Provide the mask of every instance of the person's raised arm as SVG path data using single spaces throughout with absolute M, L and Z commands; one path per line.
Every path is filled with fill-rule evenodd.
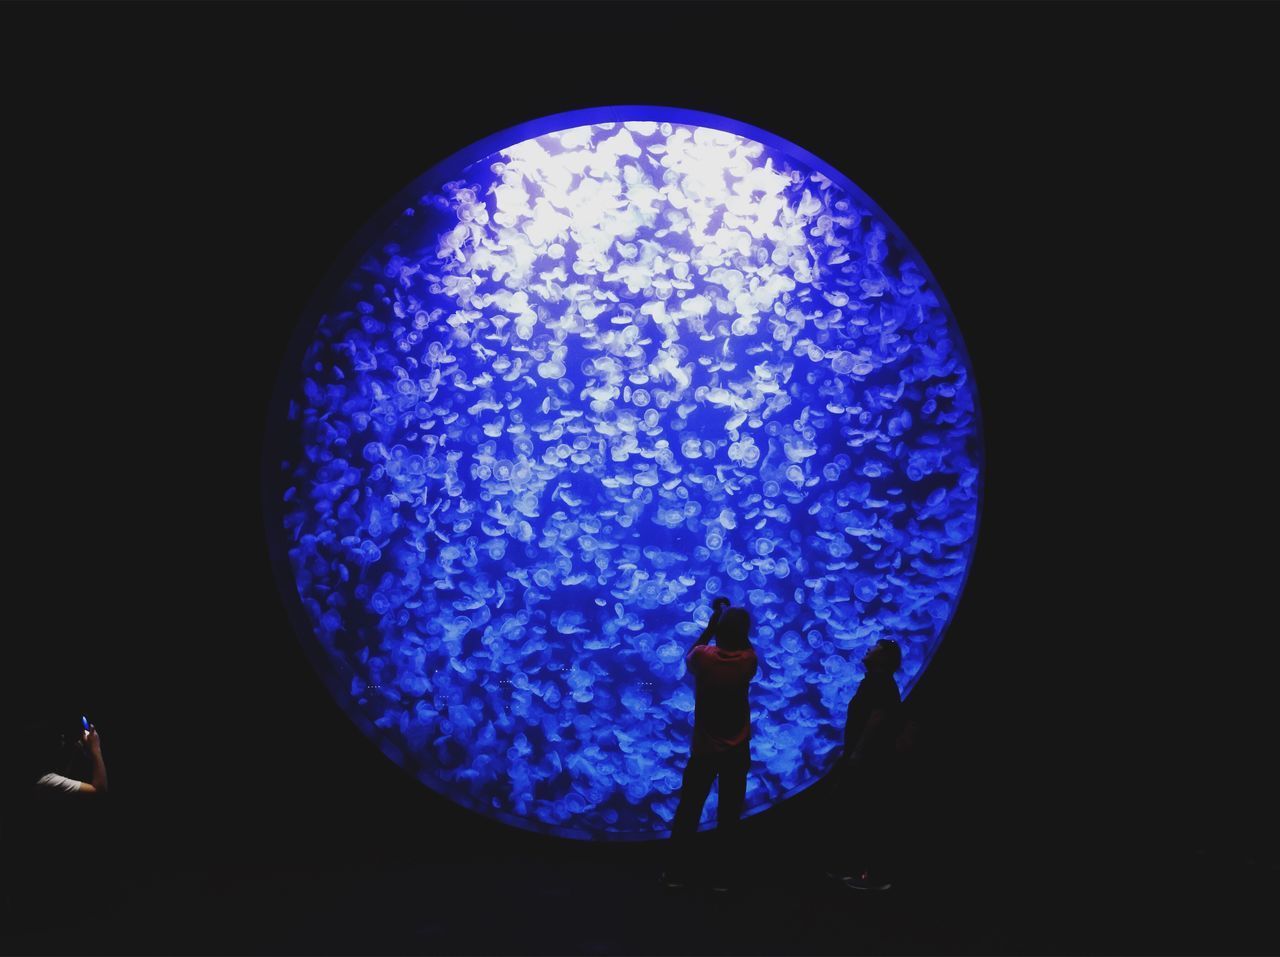
M 721 595 L 714 600 L 712 606 L 712 612 L 709 622 L 688 653 L 692 654 L 693 650 L 708 643 L 715 632 L 720 618 L 723 613 L 729 606 L 729 600 Z
M 102 756 L 100 738 L 95 727 L 85 733 L 86 745 L 93 763 L 93 768 L 91 780 L 88 784 L 82 783 L 80 793 L 96 794 L 106 792 L 108 788 L 107 777 L 104 760 Z

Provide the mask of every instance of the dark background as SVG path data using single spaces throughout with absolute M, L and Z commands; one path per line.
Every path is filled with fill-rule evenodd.
M 426 791 L 365 741 L 326 693 L 291 630 L 268 561 L 260 497 L 261 446 L 268 403 L 287 343 L 311 294 L 363 223 L 416 175 L 470 142 L 533 117 L 601 104 L 666 104 L 722 114 L 772 131 L 830 162 L 866 191 L 914 242 L 952 304 L 975 369 L 987 445 L 984 507 L 972 576 L 942 649 L 911 699 L 926 728 L 912 858 L 936 900 L 955 895 L 937 938 L 883 937 L 879 950 L 1274 950 L 1258 908 L 1279 861 L 1270 673 L 1274 402 L 1265 332 L 1272 323 L 1273 209 L 1263 151 L 1271 76 L 1260 18 L 1245 6 L 526 5 L 7 7 L 12 105 L 5 155 L 12 236 L 7 356 L 11 665 L 3 669 L 9 732 L 40 712 L 87 713 L 100 726 L 109 765 L 113 858 L 153 889 L 192 871 L 231 884 L 277 873 L 446 875 L 467 860 L 591 875 L 649 875 L 652 847 L 567 845 L 482 821 Z M 801 873 L 804 848 L 822 842 L 817 789 L 748 822 L 765 872 Z M 478 896 L 493 895 L 485 864 L 457 879 Z M 444 949 L 498 949 L 479 928 Z M 271 921 L 266 914 L 231 913 L 244 929 Z M 556 938 L 549 922 L 515 950 Z

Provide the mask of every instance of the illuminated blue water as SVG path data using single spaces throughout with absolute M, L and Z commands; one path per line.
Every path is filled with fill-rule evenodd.
M 899 684 L 908 692 L 935 649 L 955 608 L 975 544 L 981 461 L 973 386 L 958 332 L 918 256 L 871 202 L 836 172 L 775 138 L 716 117 L 647 109 L 625 124 L 571 117 L 426 174 L 409 202 L 327 299 L 301 362 L 286 369 L 289 425 L 276 455 L 286 478 L 279 529 L 308 629 L 331 673 L 343 676 L 342 705 L 397 760 L 432 788 L 467 806 L 522 826 L 585 838 L 667 834 L 690 736 L 694 691 L 682 659 L 720 593 L 751 610 L 761 669 L 751 689 L 754 733 L 746 813 L 757 812 L 821 776 L 832 762 L 863 650 L 881 636 L 897 638 L 905 655 Z

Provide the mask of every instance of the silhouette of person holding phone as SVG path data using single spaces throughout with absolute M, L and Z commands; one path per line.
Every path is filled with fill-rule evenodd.
M 44 731 L 46 749 L 37 770 L 44 772 L 34 781 L 34 796 L 38 799 L 48 799 L 74 795 L 87 796 L 106 793 L 108 788 L 106 768 L 97 728 L 82 716 L 82 727 L 73 733 L 57 732 L 55 743 L 54 732 Z
M 681 887 L 690 876 L 691 843 L 713 782 L 719 781 L 717 828 L 722 853 L 713 877 L 715 890 L 727 890 L 727 864 L 736 852 L 737 828 L 745 798 L 747 776 L 750 762 L 750 712 L 747 687 L 758 670 L 758 659 L 749 639 L 750 617 L 745 608 L 731 607 L 728 598 L 716 597 L 709 623 L 686 656 L 686 663 L 696 682 L 694 731 L 690 757 L 684 772 L 679 803 L 672 826 L 672 865 L 662 877 L 668 887 Z
M 47 926 L 66 917 L 64 903 L 78 866 L 71 862 L 92 858 L 100 863 L 109 857 L 103 850 L 109 843 L 109 830 L 102 827 L 103 796 L 108 790 L 107 771 L 98 729 L 82 716 L 71 723 L 60 718 L 29 725 L 23 730 L 18 762 L 7 774 L 22 820 L 10 836 L 4 878 L 10 885 L 14 909 L 24 930 Z M 76 908 L 77 918 L 90 919 L 111 901 L 113 890 L 110 886 L 99 888 Z

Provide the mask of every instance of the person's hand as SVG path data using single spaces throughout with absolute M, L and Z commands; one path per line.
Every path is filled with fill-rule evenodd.
M 728 598 L 723 596 L 718 596 L 712 603 L 713 614 L 720 614 L 731 605 Z
M 84 732 L 84 742 L 91 752 L 95 754 L 100 754 L 101 747 L 99 734 L 94 726 L 89 730 Z

